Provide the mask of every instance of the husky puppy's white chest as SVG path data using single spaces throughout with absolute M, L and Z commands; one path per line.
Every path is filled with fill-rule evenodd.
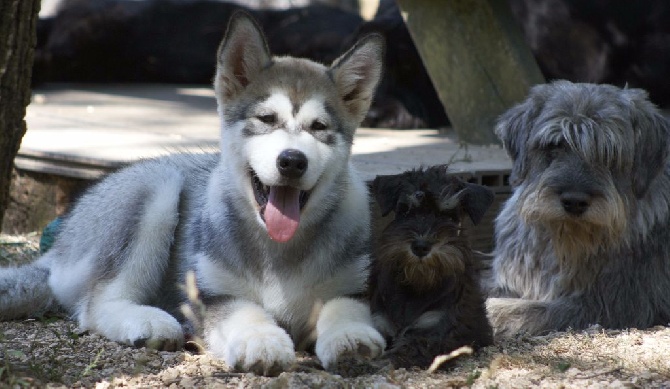
M 315 317 L 325 302 L 339 296 L 355 295 L 363 292 L 364 288 L 367 262 L 362 258 L 339 269 L 333 274 L 323 273 L 330 266 L 319 258 L 308 258 L 300 264 L 288 265 L 283 268 L 270 266 L 257 272 L 246 271 L 239 273 L 229 271 L 206 256 L 199 256 L 196 266 L 199 284 L 204 293 L 214 296 L 228 296 L 254 302 L 265 309 L 276 320 L 284 326 L 295 341 L 301 343 L 306 341 L 305 337 L 309 335 L 309 328 L 315 325 Z M 282 260 L 282 258 L 265 258 L 269 260 Z M 315 263 L 307 262 L 311 259 L 315 259 Z

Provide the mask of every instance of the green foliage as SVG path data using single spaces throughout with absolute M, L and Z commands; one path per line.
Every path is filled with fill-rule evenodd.
M 473 371 L 469 373 L 466 379 L 466 386 L 471 387 L 474 383 L 481 375 L 481 371 L 477 370 L 473 370 Z
M 563 372 L 567 371 L 571 366 L 570 362 L 562 361 L 556 364 L 556 366 L 555 366 L 558 371 Z

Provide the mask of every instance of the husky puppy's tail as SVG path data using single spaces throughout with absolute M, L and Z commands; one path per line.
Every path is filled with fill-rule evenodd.
M 18 267 L 0 268 L 0 320 L 6 320 L 38 316 L 47 311 L 57 308 L 57 302 L 48 283 L 50 272 L 49 263 L 51 262 L 48 253 L 46 255 L 34 262 Z

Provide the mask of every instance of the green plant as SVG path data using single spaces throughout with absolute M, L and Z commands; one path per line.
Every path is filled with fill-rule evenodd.
M 481 372 L 478 370 L 473 370 L 473 371 L 469 373 L 466 379 L 466 386 L 471 387 L 477 379 L 481 376 Z

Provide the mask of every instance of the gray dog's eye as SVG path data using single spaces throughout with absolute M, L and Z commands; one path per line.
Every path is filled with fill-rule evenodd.
M 553 142 L 546 145 L 545 148 L 548 151 L 558 150 L 562 150 L 566 147 L 566 143 L 563 141 L 555 141 L 557 142 Z
M 551 143 L 546 145 L 542 148 L 544 152 L 548 157 L 552 159 L 557 157 L 564 151 L 565 147 L 564 143 L 562 142 L 558 142 L 554 143 Z

